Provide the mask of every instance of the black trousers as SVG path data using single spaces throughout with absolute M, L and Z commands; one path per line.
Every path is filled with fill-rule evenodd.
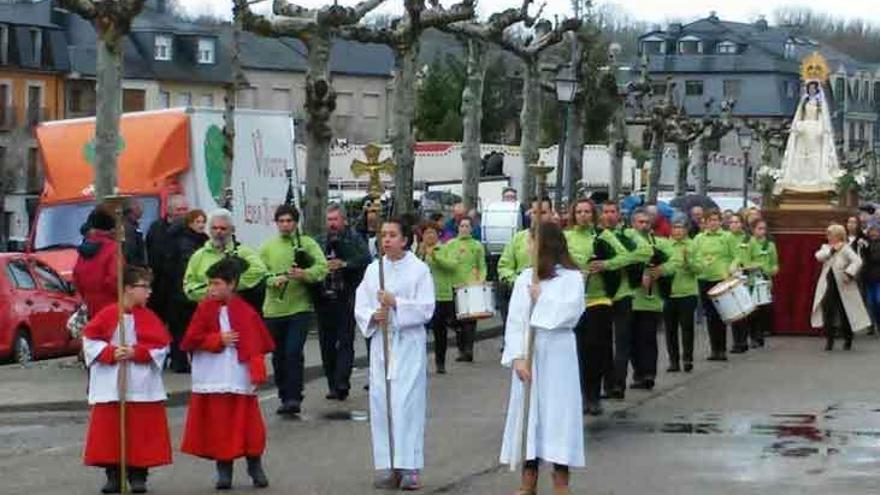
M 658 347 L 657 334 L 662 316 L 662 312 L 644 311 L 633 311 L 632 342 L 633 340 L 632 361 L 635 381 L 654 380 L 657 374 Z
M 455 309 L 453 301 L 436 301 L 434 314 L 430 323 L 434 338 L 434 345 L 435 363 L 438 365 L 445 365 L 446 355 L 448 344 L 448 329 L 455 326 Z
M 613 311 L 611 306 L 594 306 L 587 309 L 581 317 L 575 329 L 582 395 L 585 401 L 591 403 L 596 403 L 600 402 L 603 379 L 608 379 L 609 373 L 613 371 L 613 332 L 612 327 Z
M 733 340 L 733 347 L 740 349 L 748 349 L 748 340 L 749 336 L 752 332 L 753 321 L 752 318 L 753 314 L 746 317 L 731 324 Z
M 317 311 L 320 349 L 323 369 L 327 382 L 330 391 L 340 391 L 347 392 L 350 388 L 350 380 L 354 359 L 354 339 L 356 323 L 354 317 L 354 299 L 353 294 L 344 294 L 336 299 L 325 299 L 318 302 Z
M 174 311 L 169 311 L 167 316 L 169 331 L 172 337 L 172 341 L 170 349 L 170 365 L 173 370 L 178 372 L 190 370 L 189 359 L 187 353 L 180 350 L 180 343 L 184 335 L 196 308 L 196 304 L 189 301 L 183 301 L 177 300 L 172 304 Z
M 765 332 L 770 333 L 773 329 L 773 308 L 772 304 L 757 306 L 755 311 L 750 317 L 752 321 L 750 327 L 750 341 L 759 345 L 763 345 Z
M 632 354 L 632 297 L 628 297 L 613 303 L 613 368 L 606 383 L 606 391 L 625 391 L 629 365 Z M 624 279 L 623 283 L 627 283 Z
M 686 363 L 693 363 L 694 337 L 694 318 L 697 305 L 697 296 L 687 296 L 679 298 L 670 298 L 666 300 L 664 308 L 665 332 L 667 351 L 671 365 L 678 365 L 682 359 Z
M 716 356 L 722 356 L 726 354 L 727 338 L 726 324 L 722 320 L 713 303 L 708 296 L 708 291 L 720 281 L 705 281 L 699 280 L 699 286 L 702 303 L 706 317 L 710 343 L 711 353 Z
M 289 316 L 274 318 L 266 318 L 265 323 L 275 342 L 275 348 L 272 358 L 275 382 L 279 392 L 279 399 L 284 403 L 301 403 L 303 399 L 304 365 L 304 348 L 307 336 L 312 323 L 313 313 L 300 313 Z

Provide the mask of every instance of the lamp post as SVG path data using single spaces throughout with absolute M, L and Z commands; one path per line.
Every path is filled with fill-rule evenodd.
M 571 173 L 568 166 L 570 162 L 565 160 L 565 153 L 568 129 L 568 121 L 570 110 L 570 105 L 574 100 L 577 94 L 578 88 L 578 83 L 573 69 L 571 65 L 563 65 L 558 71 L 555 80 L 555 85 L 557 101 L 563 105 L 563 110 L 562 126 L 559 140 L 556 173 L 555 195 L 554 203 L 558 208 L 561 204 L 563 191 L 563 179 Z
M 748 202 L 748 189 L 750 161 L 750 152 L 752 145 L 753 134 L 750 128 L 744 126 L 739 129 L 737 136 L 739 145 L 743 152 L 744 159 L 743 164 L 743 209 L 747 208 Z

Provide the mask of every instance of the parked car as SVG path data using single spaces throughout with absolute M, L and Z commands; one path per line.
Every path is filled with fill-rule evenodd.
M 23 365 L 35 359 L 77 354 L 81 348 L 81 342 L 77 339 L 72 339 L 66 327 L 67 320 L 77 307 L 80 300 L 73 287 L 53 269 L 32 255 L 21 253 L 0 253 L 0 360 L 12 360 Z

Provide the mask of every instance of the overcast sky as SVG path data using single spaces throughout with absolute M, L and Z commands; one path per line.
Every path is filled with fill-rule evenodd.
M 817 12 L 831 13 L 835 15 L 851 19 L 858 18 L 880 25 L 880 9 L 868 7 L 876 0 L 813 0 L 809 1 L 787 0 L 628 0 L 606 1 L 598 0 L 593 3 L 599 5 L 610 4 L 637 20 L 659 23 L 672 19 L 688 20 L 706 16 L 711 11 L 715 10 L 722 19 L 740 21 L 752 21 L 760 15 L 766 15 L 771 21 L 773 12 L 778 8 L 791 6 L 808 7 Z M 231 0 L 179 0 L 192 14 L 209 14 L 230 17 Z M 520 5 L 522 0 L 478 0 L 479 12 L 481 16 L 510 7 Z M 547 6 L 544 11 L 548 14 L 566 15 L 571 13 L 571 0 L 546 0 Z M 379 12 L 401 13 L 403 1 L 399 0 L 386 0 Z M 298 4 L 311 7 L 327 4 L 329 0 L 298 0 Z M 265 10 L 270 8 L 272 0 L 266 0 L 257 10 Z M 341 5 L 354 5 L 358 0 L 338 0 Z M 444 5 L 449 5 L 455 0 L 443 0 Z M 535 0 L 536 5 L 541 0 Z

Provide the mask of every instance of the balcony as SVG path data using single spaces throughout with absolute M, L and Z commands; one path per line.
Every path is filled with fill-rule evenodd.
M 0 106 L 0 132 L 10 132 L 21 127 L 32 131 L 37 124 L 48 120 L 52 120 L 52 113 L 49 109 L 41 107 L 29 107 L 25 108 L 10 106 Z

